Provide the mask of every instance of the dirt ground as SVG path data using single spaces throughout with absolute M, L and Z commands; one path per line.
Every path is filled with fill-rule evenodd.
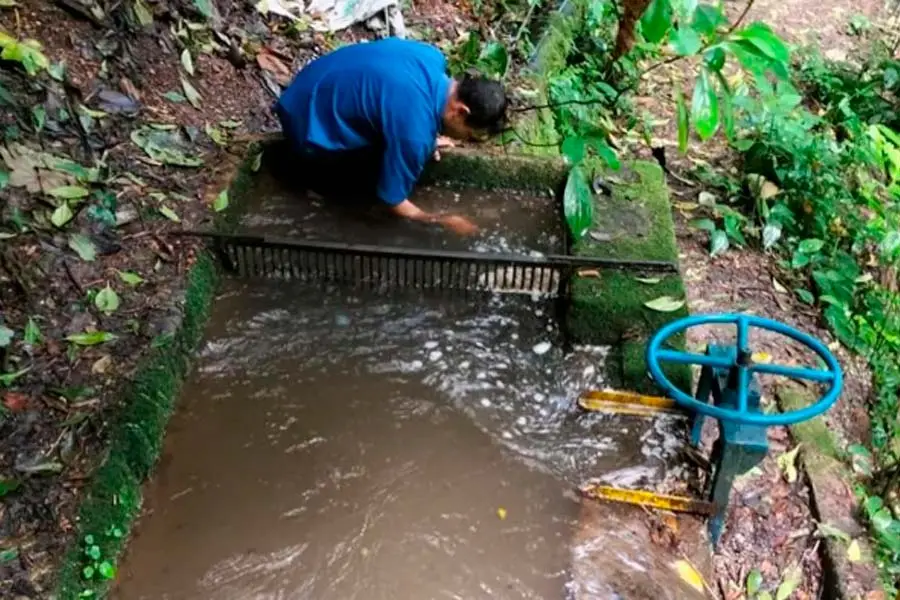
M 0 114 L 5 148 L 18 157 L 15 181 L 3 189 L 2 218 L 19 225 L 0 240 L 0 323 L 16 333 L 8 349 L 0 348 L 0 373 L 29 369 L 16 380 L 14 391 L 0 389 L 3 403 L 0 432 L 0 598 L 44 598 L 70 534 L 80 492 L 102 456 L 103 431 L 117 392 L 153 340 L 171 332 L 184 277 L 196 248 L 166 235 L 174 228 L 200 227 L 212 219 L 214 202 L 234 173 L 249 134 L 277 128 L 270 110 L 276 88 L 309 59 L 340 44 L 377 35 L 361 27 L 330 37 L 272 16 L 262 17 L 251 3 L 216 2 L 221 18 L 215 32 L 203 22 L 190 0 L 147 2 L 154 22 L 141 31 L 127 25 L 126 3 L 96 2 L 103 16 L 68 8 L 78 2 L 46 0 L 0 8 L 0 26 L 19 37 L 39 39 L 52 64 L 65 63 L 65 83 L 43 78 L 40 85 L 7 65 L 0 67 L 0 84 L 14 99 Z M 772 457 L 737 486 L 717 565 L 717 588 L 726 598 L 740 598 L 748 570 L 758 567 L 767 583 L 777 583 L 792 566 L 800 565 L 805 577 L 794 598 L 818 598 L 821 570 L 805 484 L 786 482 L 774 458 L 793 444 L 784 430 L 772 430 Z M 777 291 L 767 256 L 735 249 L 711 261 L 703 234 L 687 227 L 685 216 L 678 212 L 683 269 L 693 312 L 746 310 L 787 322 L 828 340 L 814 313 Z M 845 25 L 853 13 L 876 14 L 876 2 L 831 1 L 826 11 L 815 0 L 757 0 L 748 16 L 769 22 L 795 41 L 816 35 L 823 47 L 844 51 L 851 42 Z M 407 26 L 429 41 L 454 40 L 475 21 L 472 5 L 437 1 L 416 3 L 406 13 Z M 829 424 L 847 440 L 863 440 L 869 377 L 864 368 L 842 355 L 849 376 L 842 402 L 829 417 Z M 173 155 L 148 154 L 131 140 L 132 132 L 153 125 L 156 131 L 181 133 L 179 153 L 200 161 L 195 168 L 164 164 Z M 88 183 L 52 169 L 21 147 L 74 160 L 88 168 L 101 164 L 100 174 Z M 49 191 L 75 185 L 90 188 L 90 198 L 73 203 L 72 218 L 60 228 L 49 219 L 60 203 Z M 670 74 L 661 68 L 642 104 L 669 122 L 674 101 L 658 101 Z M 787 350 L 764 340 L 765 349 L 778 362 L 798 360 Z M 694 203 L 700 187 L 675 188 L 675 200 Z M 119 305 L 113 309 L 96 297 L 107 286 L 116 292 Z M 90 239 L 95 256 L 86 261 L 78 234 Z M 673 171 L 691 166 L 689 161 L 672 158 Z M 200 97 L 192 106 L 184 77 Z M 692 154 L 709 160 L 713 145 Z M 188 49 L 192 75 L 180 57 Z M 674 135 L 664 134 L 674 158 Z M 740 12 L 744 5 L 729 2 L 730 10 Z M 710 341 L 699 333 L 690 342 Z M 108 209 L 112 222 L 97 207 Z

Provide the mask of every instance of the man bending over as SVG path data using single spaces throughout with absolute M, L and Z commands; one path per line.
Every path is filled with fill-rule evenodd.
M 439 223 L 460 234 L 472 234 L 477 227 L 463 216 L 426 213 L 408 199 L 428 160 L 436 154 L 437 147 L 453 144 L 447 137 L 459 140 L 479 139 L 500 131 L 505 123 L 507 100 L 500 82 L 470 75 L 455 80 L 447 75 L 445 58 L 435 47 L 419 42 L 391 38 L 379 41 L 346 46 L 311 62 L 300 71 L 278 101 L 275 108 L 285 135 L 298 155 L 296 169 L 305 171 L 300 177 L 309 182 L 323 178 L 340 179 L 358 186 L 370 175 L 378 198 L 399 216 L 422 222 Z M 371 174 L 358 164 L 372 164 Z

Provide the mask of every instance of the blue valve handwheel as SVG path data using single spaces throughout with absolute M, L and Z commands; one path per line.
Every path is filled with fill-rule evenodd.
M 836 402 L 842 390 L 843 377 L 839 362 L 822 342 L 805 333 L 773 320 L 749 315 L 733 314 L 714 314 L 687 317 L 670 323 L 659 329 L 647 345 L 646 359 L 652 377 L 677 403 L 689 410 L 711 417 L 740 424 L 765 426 L 788 425 L 805 421 L 824 413 Z M 747 410 L 747 400 L 752 374 L 768 374 L 826 384 L 830 386 L 821 398 L 808 407 L 784 413 L 768 414 Z M 738 409 L 724 408 L 701 402 L 677 387 L 670 381 L 661 368 L 662 363 L 709 366 L 724 369 L 737 369 Z M 824 362 L 827 370 L 753 363 L 749 346 L 750 328 L 771 331 L 795 340 L 815 352 Z M 674 335 L 697 325 L 735 325 L 737 332 L 737 359 L 732 359 L 663 348 L 663 344 Z

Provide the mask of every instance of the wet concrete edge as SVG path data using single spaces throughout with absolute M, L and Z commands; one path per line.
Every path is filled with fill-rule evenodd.
M 180 387 L 187 373 L 195 350 L 201 339 L 219 281 L 218 267 L 209 252 L 199 248 L 194 263 L 186 275 L 182 298 L 176 301 L 180 308 L 179 323 L 172 336 L 155 344 L 120 392 L 117 413 L 109 416 L 108 445 L 103 462 L 95 469 L 82 497 L 72 543 L 62 562 L 52 598 L 67 600 L 83 597 L 104 598 L 114 582 L 97 579 L 87 580 L 83 577 L 85 537 L 90 535 L 101 548 L 102 558 L 116 564 L 127 543 L 130 531 L 141 510 L 141 486 L 150 477 L 159 457 L 169 419 L 174 410 Z M 246 193 L 258 164 L 259 144 L 253 144 L 229 187 L 230 207 L 215 219 L 215 229 L 225 231 L 233 227 L 248 203 Z
M 822 416 L 790 427 L 794 440 L 800 444 L 801 467 L 809 483 L 812 511 L 818 521 L 836 528 L 849 536 L 849 540 L 831 536 L 823 537 L 821 549 L 824 569 L 823 598 L 831 600 L 855 600 L 876 594 L 882 590 L 866 528 L 857 519 L 860 508 L 854 496 L 852 476 L 838 457 L 838 446 Z M 817 398 L 812 392 L 796 385 L 786 384 L 777 390 L 778 405 L 784 411 L 796 410 L 811 405 Z M 848 559 L 848 547 L 854 541 L 860 549 L 861 559 L 855 562 Z

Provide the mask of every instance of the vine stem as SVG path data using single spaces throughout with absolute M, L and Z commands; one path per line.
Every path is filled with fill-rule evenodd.
M 531 0 L 529 8 L 515 35 L 511 44 L 514 48 L 524 33 L 527 26 L 533 15 L 535 9 L 541 1 L 538 0 Z

